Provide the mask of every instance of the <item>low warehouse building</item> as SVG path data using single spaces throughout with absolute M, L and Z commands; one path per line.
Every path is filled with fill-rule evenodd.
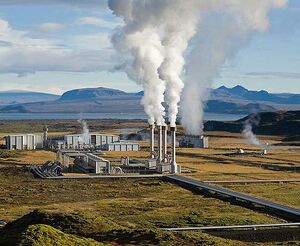
M 111 151 L 139 151 L 140 149 L 140 145 L 138 143 L 134 143 L 119 141 L 120 142 L 109 143 L 104 146 L 104 150 Z
M 179 147 L 184 148 L 208 148 L 208 137 L 203 136 L 187 135 L 185 136 L 183 136 L 179 142 Z
M 17 134 L 13 135 L 10 135 L 5 137 L 6 147 L 7 149 L 12 150 L 30 150 L 39 149 L 43 148 L 44 139 L 42 135 L 30 134 Z
M 120 137 L 116 135 L 104 134 L 90 134 L 86 135 L 82 134 L 75 134 L 71 135 L 65 135 L 64 139 L 66 143 L 67 148 L 71 148 L 76 149 L 86 146 L 92 147 L 90 146 L 102 148 L 105 144 L 120 141 Z

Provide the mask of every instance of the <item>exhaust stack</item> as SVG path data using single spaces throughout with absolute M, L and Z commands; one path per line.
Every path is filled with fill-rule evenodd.
M 162 149 L 163 154 L 162 156 L 163 162 L 167 162 L 168 161 L 167 150 L 168 145 L 168 141 L 167 126 L 165 125 L 163 126 L 162 127 L 162 134 L 163 132 L 162 136 L 163 140 L 162 140 L 163 142 L 163 146 L 162 144 L 163 151 Z
M 162 162 L 163 157 L 162 154 L 162 147 L 163 149 L 162 144 L 163 140 L 162 135 L 162 126 L 158 126 L 158 161 L 161 162 Z
M 176 127 L 170 127 L 171 135 L 172 143 L 171 141 L 172 146 L 171 149 L 172 147 L 171 158 L 171 173 L 176 173 L 178 172 L 177 168 L 176 157 Z
M 48 135 L 48 129 L 47 125 L 42 129 L 44 130 L 43 143 L 43 148 L 44 148 L 48 147 L 45 145 L 47 145 Z
M 154 154 L 155 150 L 155 125 L 152 125 L 151 123 L 150 128 L 150 158 L 153 159 L 155 158 Z

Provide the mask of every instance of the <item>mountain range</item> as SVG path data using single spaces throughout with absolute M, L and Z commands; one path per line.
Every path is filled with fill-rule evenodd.
M 34 113 L 78 113 L 83 112 L 96 113 L 143 113 L 143 107 L 139 101 L 143 95 L 143 91 L 135 93 L 128 93 L 120 90 L 102 87 L 97 88 L 88 88 L 71 90 L 66 92 L 61 96 L 52 94 L 22 91 L 14 91 L 0 92 L 0 112 L 11 113 L 29 112 Z M 267 112 L 281 110 L 300 110 L 300 95 L 288 93 L 274 94 L 263 90 L 259 91 L 251 91 L 239 85 L 232 88 L 222 86 L 211 91 L 211 96 L 206 105 L 205 112 L 219 113 L 242 114 L 247 114 L 253 112 Z
M 58 99 L 61 97 L 58 95 L 46 93 L 36 92 L 17 90 L 12 90 L 10 91 L 0 91 L 0 105 L 8 105 L 24 103 L 32 102 L 49 101 L 53 101 Z

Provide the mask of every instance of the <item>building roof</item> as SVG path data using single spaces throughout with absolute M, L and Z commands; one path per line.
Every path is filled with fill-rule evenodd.
M 121 141 L 117 141 L 119 142 L 106 143 L 109 145 L 141 145 L 138 143 L 131 142 Z
M 89 133 L 90 137 L 91 135 L 100 136 L 109 136 L 118 137 L 120 136 L 112 134 L 108 134 L 94 133 Z M 64 136 L 66 137 L 71 136 L 75 137 L 73 136 L 78 137 L 83 135 L 85 134 L 68 134 L 66 135 Z
M 101 157 L 95 155 L 93 154 L 87 153 L 84 155 L 88 157 L 88 159 L 91 159 L 95 161 L 109 162 L 109 161 Z
M 24 136 L 42 136 L 40 137 L 44 136 L 41 134 L 27 133 L 19 133 L 15 134 L 10 134 L 5 137 L 9 137 Z

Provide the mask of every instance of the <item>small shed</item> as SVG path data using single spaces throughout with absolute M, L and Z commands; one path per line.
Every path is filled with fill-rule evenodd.
M 179 142 L 179 147 L 184 148 L 208 148 L 209 146 L 208 141 L 208 137 L 203 136 L 190 135 L 186 135 L 181 138 Z

